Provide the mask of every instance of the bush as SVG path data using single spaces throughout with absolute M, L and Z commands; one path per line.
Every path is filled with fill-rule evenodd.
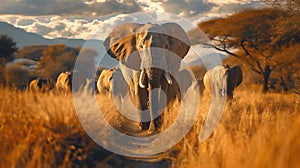
M 4 78 L 5 85 L 7 85 L 11 87 L 14 87 L 20 89 L 26 89 L 30 81 L 31 77 L 31 76 L 28 70 L 26 69 L 24 69 L 18 66 L 16 66 L 12 65 L 14 66 L 9 66 L 5 68 L 4 69 Z

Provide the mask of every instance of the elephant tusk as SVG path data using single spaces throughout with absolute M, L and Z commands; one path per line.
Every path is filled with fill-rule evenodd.
M 168 72 L 165 72 L 164 74 L 167 81 L 170 86 L 172 84 L 172 80 Z
M 143 83 L 143 82 L 145 79 L 145 73 L 144 68 L 141 72 L 139 79 L 139 85 L 141 88 L 145 88 L 146 87 Z

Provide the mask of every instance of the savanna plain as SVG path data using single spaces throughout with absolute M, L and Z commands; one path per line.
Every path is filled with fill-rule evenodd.
M 235 99 L 226 103 L 222 117 L 213 134 L 203 142 L 199 142 L 198 137 L 209 108 L 210 101 L 206 94 L 201 96 L 199 112 L 195 120 L 194 126 L 180 142 L 162 155 L 154 156 L 150 159 L 143 159 L 123 157 L 110 152 L 95 143 L 86 133 L 80 124 L 74 106 L 71 94 L 58 94 L 54 92 L 38 93 L 23 91 L 2 87 L 0 93 L 0 128 L 1 132 L 0 141 L 0 167 L 128 167 L 158 166 L 163 167 L 299 167 L 300 149 L 300 117 L 299 113 L 300 105 L 299 95 L 289 93 L 285 94 L 277 93 L 265 93 L 257 92 L 257 89 L 250 90 L 246 87 L 242 87 L 236 90 Z M 121 130 L 126 128 L 124 117 L 118 114 L 109 96 L 96 95 L 97 105 L 101 110 L 107 121 L 116 128 Z M 175 110 L 164 111 L 163 128 L 167 128 L 177 117 Z M 177 109 L 179 104 L 175 102 L 169 105 L 169 109 Z M 89 110 L 87 106 L 86 110 L 88 115 Z M 101 132 L 105 137 L 105 131 Z
M 81 99 L 80 104 L 84 110 L 84 115 L 90 119 L 89 126 L 99 130 L 98 136 L 105 137 L 110 135 L 105 126 L 95 124 L 91 113 L 97 106 L 108 123 L 122 133 L 137 136 L 149 136 L 137 129 L 137 123 L 127 119 L 117 111 L 109 95 L 96 94 L 92 96 L 82 92 L 75 95 L 58 93 L 55 89 L 44 92 L 37 92 L 29 91 L 28 86 L 31 77 L 44 77 L 56 81 L 58 74 L 74 68 L 80 48 L 72 48 L 62 44 L 45 46 L 41 45 L 24 47 L 20 49 L 16 49 L 16 43 L 6 35 L 0 35 L 1 47 L 8 50 L 8 54 L 0 55 L 0 168 L 46 167 L 94 167 L 99 168 L 140 167 L 161 167 L 188 168 L 192 167 L 207 168 L 223 167 L 228 168 L 295 168 L 300 167 L 300 64 L 299 10 L 300 6 L 299 0 L 288 0 L 286 5 L 280 4 L 271 8 L 261 9 L 244 10 L 224 18 L 218 18 L 203 22 L 198 25 L 213 43 L 205 44 L 222 52 L 235 59 L 225 63 L 231 66 L 240 65 L 243 70 L 243 82 L 234 92 L 234 98 L 226 102 L 221 118 L 212 135 L 201 143 L 198 137 L 205 121 L 211 101 L 209 96 L 204 90 L 200 97 L 198 113 L 191 129 L 176 145 L 162 153 L 144 158 L 135 158 L 118 155 L 107 150 L 91 139 L 81 125 L 73 100 L 73 95 Z M 163 124 L 159 131 L 163 131 L 170 127 L 177 119 L 181 105 L 176 101 L 168 105 L 163 112 Z M 192 44 L 197 44 L 199 40 L 196 30 L 188 32 Z M 87 57 L 84 61 L 88 66 L 92 60 L 96 52 L 86 49 Z M 192 69 L 201 86 L 201 81 L 204 75 L 204 71 Z M 8 65 L 9 60 L 27 58 L 30 62 L 12 64 Z M 33 61 L 37 64 L 35 70 L 25 69 Z M 83 70 L 90 72 L 90 65 Z M 96 104 L 89 100 L 96 98 Z M 284 2 L 275 0 L 273 2 Z M 8 43 L 8 47 L 3 46 Z

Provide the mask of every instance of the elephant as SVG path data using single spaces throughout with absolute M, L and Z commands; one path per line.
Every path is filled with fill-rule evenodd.
M 50 90 L 53 89 L 54 85 L 52 81 L 50 79 L 46 79 L 38 77 L 38 78 L 31 80 L 29 85 L 30 91 L 36 92 L 38 91 L 45 92 Z
M 191 44 L 187 35 L 183 28 L 176 23 L 171 23 L 155 24 L 149 23 L 145 24 L 131 23 L 126 23 L 114 28 L 104 41 L 104 45 L 108 54 L 120 63 L 118 69 L 113 76 L 112 84 L 113 96 L 114 97 L 124 98 L 124 89 L 128 89 L 136 108 L 143 112 L 138 114 L 139 116 L 139 128 L 142 130 L 149 130 L 150 133 L 156 130 L 161 124 L 161 115 L 159 114 L 166 103 L 170 102 L 171 97 L 180 97 L 178 94 L 178 81 L 175 80 L 179 78 L 180 74 L 179 70 L 181 62 L 188 52 Z M 121 80 L 125 85 L 119 85 Z M 120 90 L 123 93 L 115 93 Z M 149 112 L 144 112 L 147 108 Z M 118 89 L 122 86 L 122 90 Z
M 229 65 L 218 65 L 206 72 L 204 76 L 203 81 L 205 88 L 211 95 L 215 95 L 222 96 L 227 95 L 228 100 L 229 99 L 233 99 L 234 95 L 233 96 L 234 89 L 240 85 L 243 79 L 242 71 L 240 67 L 241 66 L 235 66 L 231 68 L 230 67 Z
M 76 92 L 82 90 L 84 90 L 86 85 L 91 85 L 92 83 L 91 79 L 86 78 L 81 72 L 76 71 L 65 71 L 67 72 L 63 72 L 58 75 L 57 80 L 55 85 L 57 90 L 60 92 L 65 92 L 63 93 L 72 92 L 70 91 Z M 73 80 L 74 75 L 76 75 L 76 83 L 74 84 L 72 80 Z
M 61 92 L 67 92 L 71 91 L 72 85 L 72 72 L 68 71 L 64 72 L 63 72 L 58 75 L 56 83 L 56 89 Z
M 112 84 L 111 80 L 112 78 L 112 74 L 113 76 L 114 70 L 112 69 L 103 69 L 97 81 L 97 88 L 99 93 L 102 94 L 106 94 L 111 92 Z

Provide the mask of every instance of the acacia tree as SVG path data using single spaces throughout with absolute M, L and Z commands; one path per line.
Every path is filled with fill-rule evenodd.
M 281 8 L 286 9 L 294 13 L 300 11 L 300 1 L 298 0 L 261 0 L 261 1 L 273 6 L 273 7 L 277 7 Z
M 294 29 L 289 29 L 283 26 L 281 21 L 285 19 L 289 19 L 290 14 L 284 10 L 276 9 L 262 9 L 258 10 L 246 10 L 225 18 L 221 18 L 207 21 L 198 25 L 208 36 L 211 40 L 211 43 L 207 43 L 205 44 L 213 47 L 218 50 L 242 60 L 249 66 L 249 68 L 259 76 L 263 84 L 263 91 L 266 92 L 269 88 L 269 81 L 271 73 L 275 70 L 278 70 L 281 66 L 281 57 L 277 57 L 276 54 L 282 52 L 282 46 L 287 48 L 300 42 L 299 27 L 293 27 Z
M 75 62 L 76 62 L 77 56 L 79 52 L 79 49 L 71 48 L 63 44 L 59 44 L 55 45 L 51 45 L 42 52 L 43 57 L 41 58 L 37 64 L 37 69 L 39 76 L 43 76 L 49 78 L 55 79 L 60 72 L 73 70 Z
M 0 35 L 0 66 L 6 65 L 4 64 L 7 62 L 13 60 L 14 56 L 14 53 L 17 51 L 16 42 L 14 42 L 12 38 L 11 38 L 6 35 Z
M 296 44 L 287 48 L 286 47 L 282 47 L 282 52 L 275 53 L 275 57 L 277 57 L 279 61 L 280 60 L 281 60 L 280 64 L 276 71 L 278 75 L 278 79 L 280 82 L 279 84 L 281 85 L 283 90 L 287 91 L 291 90 L 299 94 L 300 94 L 300 44 Z M 286 59 L 286 57 L 287 56 L 290 58 Z

